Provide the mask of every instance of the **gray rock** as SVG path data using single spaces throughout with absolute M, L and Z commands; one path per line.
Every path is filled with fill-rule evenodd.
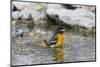
M 55 15 L 53 16 L 57 15 L 61 21 L 62 21 L 67 24 L 72 25 L 76 25 L 83 26 L 88 28 L 92 28 L 90 27 L 95 26 L 95 13 L 94 13 L 83 8 L 78 8 L 75 10 L 70 10 L 63 7 L 61 6 L 63 5 L 57 4 L 48 4 L 47 6 L 47 10 L 46 11 L 48 15 L 52 16 Z

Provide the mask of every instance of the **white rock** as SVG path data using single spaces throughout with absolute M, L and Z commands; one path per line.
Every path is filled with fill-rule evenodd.
M 80 26 L 90 27 L 95 26 L 95 14 L 94 13 L 83 8 L 77 8 L 76 10 L 72 10 L 66 9 L 63 7 L 61 6 L 63 5 L 55 4 L 48 4 L 47 7 L 47 11 L 45 11 L 49 14 L 47 15 L 58 15 L 59 19 L 65 23 L 68 24 L 73 25 L 77 25 L 78 24 Z
M 18 11 L 13 11 L 12 14 L 12 18 L 14 19 L 18 19 L 20 16 L 20 12 Z
M 36 31 L 37 33 L 41 33 L 40 29 L 37 29 Z
M 26 7 L 30 7 L 35 5 L 37 3 L 25 2 L 21 2 L 13 1 L 12 4 L 14 4 L 18 9 L 22 10 Z
M 28 19 L 30 14 L 34 21 L 37 23 L 40 19 L 43 19 L 46 18 L 46 12 L 45 12 L 45 8 L 44 7 L 45 7 L 45 4 L 40 5 L 41 3 L 30 3 L 30 2 L 13 2 L 13 3 L 17 8 L 21 10 L 20 12 L 18 10 L 17 13 L 15 11 L 13 16 L 13 18 L 17 19 L 18 17 L 21 17 L 22 19 Z M 40 11 L 38 10 L 39 9 L 39 5 L 41 6 L 41 9 L 43 9 L 43 10 L 41 10 Z M 38 8 L 38 9 L 37 8 Z M 17 18 L 16 17 L 17 17 Z
M 29 8 L 23 8 L 25 9 L 21 10 L 20 15 L 22 19 L 28 19 L 29 17 L 30 14 L 31 16 L 31 12 Z
M 24 2 L 13 2 L 13 3 L 17 8 L 21 10 L 22 11 L 16 11 L 12 12 L 12 18 L 17 19 L 20 17 L 24 19 L 30 18 L 29 17 L 29 15 L 31 15 L 35 23 L 38 24 L 40 20 L 46 18 L 46 14 L 48 14 L 50 16 L 54 15 L 58 15 L 59 19 L 65 23 L 68 24 L 73 25 L 77 25 L 81 26 L 90 27 L 95 26 L 95 13 L 94 13 L 90 10 L 92 10 L 95 8 L 92 9 L 92 5 L 91 8 L 88 6 L 83 6 L 79 5 L 77 6 L 82 8 L 77 8 L 76 10 L 72 10 L 64 8 L 62 5 L 58 4 L 42 4 L 44 8 L 41 8 L 44 10 L 37 10 L 37 5 L 41 4 L 40 3 L 36 3 Z

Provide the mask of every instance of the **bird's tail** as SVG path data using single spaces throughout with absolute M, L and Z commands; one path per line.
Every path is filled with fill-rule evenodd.
M 46 46 L 49 47 L 48 44 L 47 40 L 43 40 Z

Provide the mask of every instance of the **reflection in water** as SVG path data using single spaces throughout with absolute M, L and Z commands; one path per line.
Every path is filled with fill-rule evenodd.
M 59 63 L 63 62 L 64 58 L 64 54 L 63 47 L 60 47 L 55 49 L 55 54 L 56 62 Z

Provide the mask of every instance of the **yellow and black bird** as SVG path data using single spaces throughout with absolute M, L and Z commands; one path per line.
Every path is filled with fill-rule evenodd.
M 64 42 L 64 37 L 63 32 L 64 34 L 64 28 L 62 27 L 58 27 L 56 31 L 53 35 L 49 41 L 44 40 L 45 44 L 49 47 L 55 46 L 56 47 L 62 47 L 62 46 Z

